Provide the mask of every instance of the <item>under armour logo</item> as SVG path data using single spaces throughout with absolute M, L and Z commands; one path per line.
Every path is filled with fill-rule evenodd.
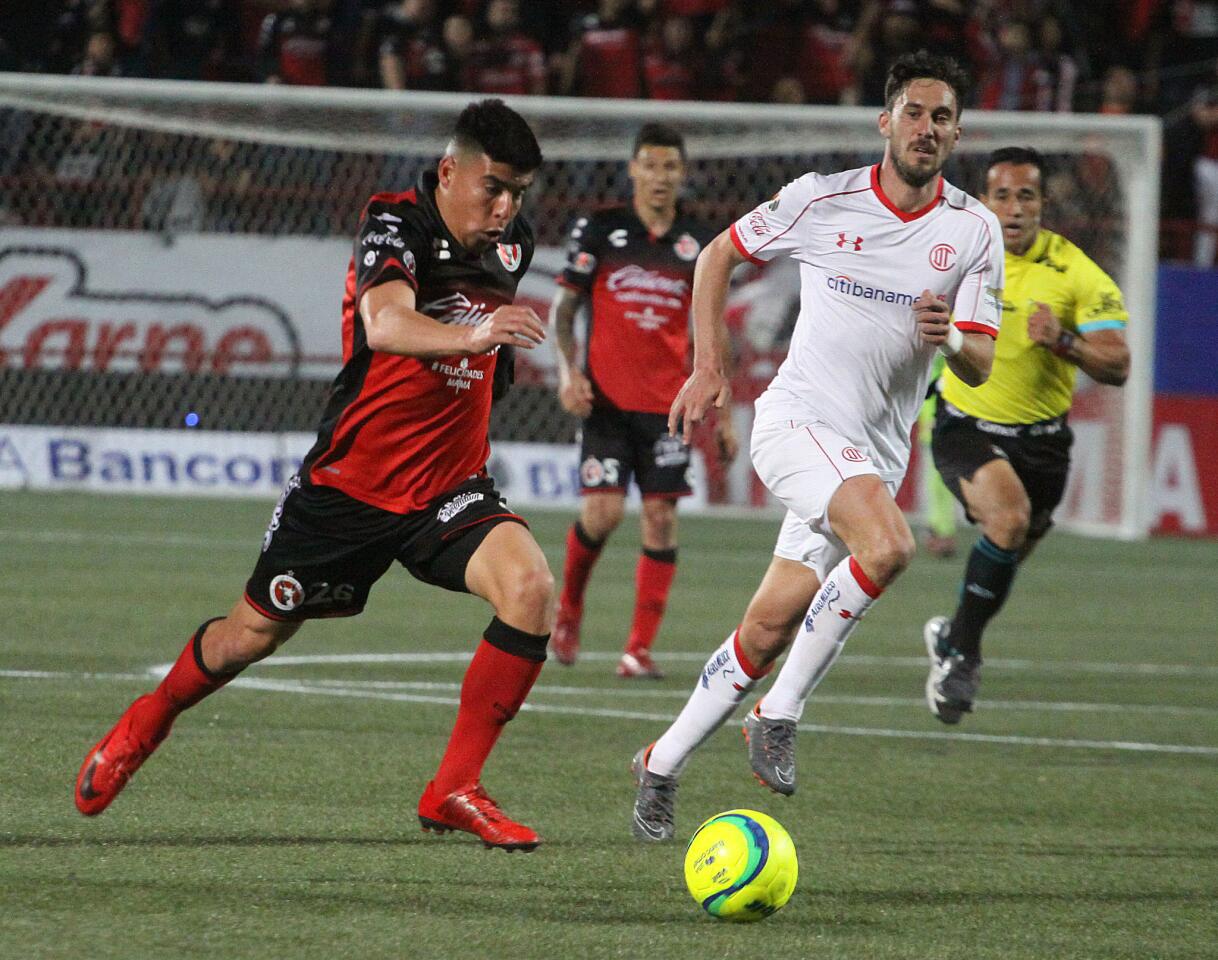
M 840 248 L 845 248 L 848 244 L 852 245 L 853 251 L 860 251 L 864 239 L 860 235 L 850 240 L 845 233 L 838 233 L 838 240 L 836 245 Z

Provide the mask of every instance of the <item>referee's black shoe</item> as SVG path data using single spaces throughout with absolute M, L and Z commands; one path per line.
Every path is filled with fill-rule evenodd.
M 926 622 L 923 633 L 930 662 L 930 668 L 925 686 L 926 700 L 931 713 L 944 723 L 951 725 L 959 723 L 964 713 L 972 712 L 974 700 L 979 689 L 981 660 L 968 659 L 950 647 L 949 641 L 950 622 L 946 616 L 936 616 Z

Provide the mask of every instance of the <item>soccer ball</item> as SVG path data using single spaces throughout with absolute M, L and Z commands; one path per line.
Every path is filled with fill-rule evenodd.
M 768 916 L 783 906 L 790 898 L 797 882 L 798 866 L 795 848 L 790 836 L 777 821 L 763 813 L 746 809 L 735 809 L 718 814 L 705 821 L 695 832 L 686 849 L 684 871 L 687 888 L 695 900 L 714 918 L 735 921 L 754 921 Z

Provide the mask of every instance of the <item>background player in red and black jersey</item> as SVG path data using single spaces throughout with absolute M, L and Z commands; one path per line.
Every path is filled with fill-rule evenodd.
M 676 500 L 688 493 L 689 448 L 667 432 L 667 412 L 688 371 L 689 313 L 695 261 L 713 233 L 681 212 L 678 199 L 686 173 L 685 141 L 677 131 L 662 124 L 646 124 L 637 135 L 629 167 L 633 202 L 576 219 L 572 230 L 567 264 L 549 314 L 557 337 L 560 376 L 559 395 L 563 408 L 584 419 L 581 441 L 581 512 L 568 534 L 563 588 L 552 636 L 552 647 L 561 664 L 576 661 L 586 584 L 606 539 L 622 520 L 627 486 L 633 477 L 643 495 L 642 552 L 636 571 L 636 600 L 632 627 L 616 673 L 624 677 L 661 677 L 650 655 L 676 569 Z M 720 454 L 726 461 L 735 456 L 737 443 L 729 417 L 720 417 L 716 430 Z M 589 308 L 585 367 L 578 365 L 573 321 L 582 307 Z
M 531 309 L 511 305 L 517 286 L 533 255 L 532 231 L 517 213 L 543 158 L 528 123 L 498 100 L 485 100 L 462 111 L 446 154 L 413 191 L 373 196 L 362 217 L 348 274 L 342 321 L 343 367 L 335 381 L 315 444 L 276 506 L 245 594 L 227 615 L 200 626 L 159 688 L 133 702 L 116 725 L 87 755 L 77 778 L 75 802 L 83 814 L 103 811 L 169 732 L 176 716 L 225 684 L 247 666 L 269 655 L 308 619 L 359 614 L 373 584 L 397 560 L 421 581 L 485 598 L 496 611 L 465 675 L 456 723 L 439 769 L 419 800 L 418 815 L 425 829 L 474 832 L 488 846 L 529 850 L 540 841 L 534 831 L 507 818 L 479 784 L 482 767 L 504 726 L 522 704 L 544 662 L 554 585 L 544 557 L 522 519 L 507 508 L 485 470 L 493 384 L 504 381 L 512 347 L 531 349 L 544 338 L 544 325 Z

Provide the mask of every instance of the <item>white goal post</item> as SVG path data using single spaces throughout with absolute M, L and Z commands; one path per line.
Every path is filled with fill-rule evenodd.
M 453 116 L 477 96 L 51 76 L 0 73 L 0 426 L 166 430 L 180 428 L 182 410 L 202 408 L 204 428 L 231 433 L 307 434 L 337 363 L 337 303 L 358 211 L 371 192 L 404 188 L 442 152 Z M 986 153 L 1001 146 L 1031 145 L 1047 156 L 1054 172 L 1046 224 L 1070 237 L 1117 278 L 1128 302 L 1132 373 L 1122 391 L 1081 380 L 1072 422 L 1076 432 L 1075 466 L 1058 523 L 1078 532 L 1131 539 L 1147 535 L 1161 133 L 1158 118 L 964 111 L 962 139 L 947 175 L 971 192 Z M 693 212 L 719 228 L 806 170 L 831 171 L 874 161 L 879 157 L 878 109 L 517 97 L 507 100 L 533 123 L 547 160 L 526 211 L 537 228 L 540 251 L 521 294 L 548 303 L 568 223 L 578 213 L 628 196 L 625 163 L 633 135 L 645 120 L 670 122 L 685 134 L 691 159 L 688 204 Z M 781 274 L 745 278 L 733 300 L 747 393 L 768 376 L 788 334 L 795 289 Z M 493 439 L 522 445 L 569 444 L 575 426 L 553 401 L 552 362 L 542 356 L 527 368 L 493 425 Z M 710 479 L 712 501 L 759 506 L 763 500 L 741 472 Z

